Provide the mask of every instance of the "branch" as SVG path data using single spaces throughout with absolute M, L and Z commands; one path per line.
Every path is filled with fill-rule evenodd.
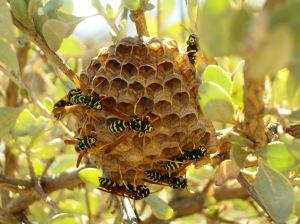
M 264 98 L 265 78 L 263 77 L 259 79 L 254 79 L 248 75 L 246 68 L 244 71 L 244 120 L 242 124 L 242 130 L 245 136 L 246 136 L 252 141 L 256 143 L 258 148 L 262 148 L 267 142 L 267 138 L 265 132 L 265 127 L 263 119 L 264 113 Z
M 72 170 L 73 171 L 63 173 L 57 177 L 54 178 L 50 177 L 46 177 L 41 179 L 41 186 L 43 190 L 46 194 L 49 194 L 55 191 L 62 189 L 68 188 L 70 189 L 78 186 L 83 183 L 82 182 L 78 176 L 78 172 L 85 167 L 80 167 L 80 168 Z M 0 211 L 0 219 L 9 215 L 17 214 L 27 209 L 33 203 L 41 199 L 37 194 L 32 191 L 30 193 L 23 195 L 19 196 L 19 197 L 12 200 Z
M 248 193 L 236 182 L 233 182 L 222 185 L 221 187 L 212 186 L 208 189 L 208 193 L 206 193 L 206 190 L 192 194 L 187 192 L 183 195 L 178 196 L 178 193 L 174 195 L 169 204 L 173 208 L 174 212 L 173 220 L 174 219 L 202 212 L 201 211 L 204 209 L 204 204 L 207 198 L 207 194 L 214 197 L 217 201 L 229 200 L 231 199 L 238 198 L 245 199 L 249 197 Z M 161 224 L 170 223 L 170 220 L 161 220 L 157 219 L 154 215 L 152 215 L 144 221 L 143 224 Z
M 141 6 L 138 10 L 134 11 L 131 11 L 130 17 L 133 22 L 135 23 L 137 32 L 139 37 L 144 36 L 149 36 L 149 33 L 147 27 L 146 21 L 145 14 L 144 15 L 145 8 L 148 2 L 148 0 L 144 0 L 141 2 Z
M 14 25 L 18 28 L 29 37 L 29 39 L 41 49 L 49 60 L 53 62 L 76 86 L 82 88 L 82 87 L 75 72 L 66 65 L 62 60 L 55 52 L 51 50 L 45 41 L 35 32 L 31 30 L 25 26 L 19 21 L 15 18 L 13 14 L 12 13 L 12 17 Z

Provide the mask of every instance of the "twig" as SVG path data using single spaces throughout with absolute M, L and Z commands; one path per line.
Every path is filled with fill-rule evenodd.
M 139 37 L 144 36 L 149 36 L 149 33 L 147 27 L 146 20 L 144 12 L 144 10 L 148 2 L 148 0 L 142 0 L 141 5 L 141 6 L 138 10 L 134 11 L 131 11 L 131 12 L 130 16 L 132 21 L 135 23 L 136 27 L 137 33 Z
M 61 189 L 72 188 L 79 186 L 82 182 L 78 176 L 78 172 L 85 167 L 81 167 L 72 171 L 63 173 L 57 177 L 47 177 L 41 178 L 41 184 L 40 184 L 44 192 L 47 194 Z M 25 195 L 22 195 L 10 201 L 0 212 L 0 219 L 1 221 L 1 217 L 6 216 L 10 214 L 16 214 L 25 210 L 29 207 L 29 205 L 35 202 L 36 201 L 41 199 L 37 194 L 32 191 L 32 192 Z
M 41 186 L 40 182 L 37 178 L 34 171 L 31 159 L 30 148 L 31 147 L 27 147 L 25 150 L 28 166 L 29 171 L 31 179 L 31 180 L 34 184 L 34 188 L 33 188 L 38 195 L 40 197 L 47 203 L 48 203 L 53 210 L 55 214 L 59 213 L 60 211 L 60 210 L 56 204 L 44 191 Z
M 244 120 L 242 124 L 242 130 L 245 136 L 246 136 L 252 141 L 256 143 L 257 148 L 263 148 L 267 142 L 267 138 L 265 132 L 265 127 L 263 119 L 264 113 L 264 96 L 265 82 L 265 78 L 263 77 L 259 79 L 254 79 L 248 75 L 246 67 L 244 70 Z
M 18 213 L 20 214 L 16 214 L 15 216 L 17 220 L 21 222 L 21 224 L 32 224 L 30 221 L 24 213 Z
M 121 210 L 123 214 L 123 222 L 126 224 L 138 224 L 138 218 L 137 218 L 133 208 L 128 198 L 124 198 L 118 197 L 118 199 L 120 203 Z
M 28 35 L 29 39 L 41 49 L 47 57 L 51 61 L 72 81 L 77 87 L 83 88 L 80 84 L 80 83 L 76 74 L 73 70 L 69 68 L 55 52 L 51 50 L 47 44 L 37 33 L 32 30 L 31 30 L 25 26 L 20 22 L 12 15 L 12 17 L 14 25 L 27 35 Z
M 91 224 L 93 223 L 91 209 L 90 205 L 89 192 L 87 187 L 85 183 L 84 187 L 85 191 L 85 200 L 87 211 L 88 219 L 88 223 Z

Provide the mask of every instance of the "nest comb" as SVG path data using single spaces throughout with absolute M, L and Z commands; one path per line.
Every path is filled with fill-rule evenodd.
M 151 169 L 160 170 L 159 161 L 173 160 L 186 150 L 189 150 L 196 146 L 205 146 L 208 150 L 205 157 L 214 152 L 216 140 L 215 132 L 210 121 L 204 117 L 199 106 L 197 90 L 201 82 L 200 77 L 196 76 L 194 67 L 190 62 L 185 53 L 179 52 L 176 41 L 168 38 L 134 38 L 128 37 L 109 47 L 101 49 L 97 57 L 93 58 L 86 71 L 80 75 L 80 83 L 87 89 L 91 89 L 99 95 L 104 97 L 103 104 L 108 108 L 114 108 L 129 116 L 137 116 L 141 118 L 148 116 L 156 118 L 152 125 L 156 131 L 140 137 L 138 133 L 131 133 L 129 137 L 125 138 L 110 150 L 104 153 L 101 149 L 101 145 L 113 143 L 125 133 L 118 135 L 109 132 L 107 126 L 116 116 L 106 111 L 93 112 L 92 119 L 86 119 L 85 113 L 77 114 L 79 127 L 84 126 L 88 131 L 96 134 L 98 141 L 99 150 L 87 156 L 94 165 L 102 169 L 106 177 L 118 182 L 125 180 L 129 182 L 143 183 L 144 171 Z

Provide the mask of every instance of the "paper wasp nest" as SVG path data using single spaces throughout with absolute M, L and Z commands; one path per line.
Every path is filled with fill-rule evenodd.
M 93 164 L 102 169 L 106 177 L 118 182 L 122 180 L 142 184 L 145 170 L 153 169 L 159 171 L 164 171 L 159 164 L 159 161 L 172 160 L 181 155 L 181 151 L 188 150 L 201 145 L 208 149 L 206 157 L 214 151 L 216 141 L 215 132 L 210 121 L 204 117 L 199 107 L 197 91 L 201 81 L 196 75 L 194 66 L 190 63 L 186 54 L 179 52 L 176 41 L 168 38 L 129 38 L 121 39 L 117 44 L 101 50 L 98 56 L 93 59 L 87 69 L 86 73 L 81 74 L 80 80 L 85 89 L 91 89 L 101 96 L 106 96 L 101 103 L 108 108 L 115 108 L 125 114 L 142 118 L 148 115 L 154 120 L 152 124 L 155 129 L 152 133 L 148 133 L 143 136 L 139 136 L 139 132 L 127 131 L 117 135 L 109 132 L 107 126 L 116 116 L 104 110 L 91 112 L 91 119 L 85 119 L 86 114 L 80 118 L 80 126 L 84 126 L 88 131 L 96 134 L 98 140 L 97 147 L 115 142 L 121 136 L 130 132 L 129 137 L 123 139 L 110 149 L 105 152 L 99 150 L 87 156 Z

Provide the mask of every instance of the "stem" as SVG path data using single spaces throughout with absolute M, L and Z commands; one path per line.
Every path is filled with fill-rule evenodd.
M 41 49 L 50 61 L 54 63 L 77 87 L 83 88 L 80 84 L 79 80 L 75 72 L 66 65 L 62 60 L 55 52 L 51 50 L 45 41 L 35 32 L 31 30 L 25 26 L 12 15 L 13 22 L 16 27 L 18 28 L 29 37 L 29 39 Z
M 148 2 L 148 0 L 143 0 L 139 9 L 135 11 L 131 11 L 131 12 L 130 16 L 132 21 L 135 23 L 136 27 L 137 33 L 139 37 L 144 36 L 149 36 L 149 33 L 147 27 L 146 20 L 144 12 L 144 10 Z

